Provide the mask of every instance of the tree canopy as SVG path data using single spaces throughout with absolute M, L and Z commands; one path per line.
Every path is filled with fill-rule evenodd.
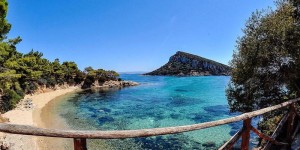
M 289 99 L 299 97 L 300 95 L 300 24 L 299 19 L 300 13 L 300 1 L 296 0 L 278 0 L 276 3 L 276 10 L 268 9 L 254 12 L 246 23 L 245 27 L 243 30 L 244 35 L 237 40 L 236 50 L 234 51 L 233 58 L 230 63 L 232 70 L 231 80 L 226 91 L 228 100 L 229 107 L 232 112 L 247 112 L 267 107 L 273 105 L 281 103 Z M 263 119 L 259 123 L 259 127 L 265 134 L 271 134 L 282 115 L 282 111 L 274 111 L 274 112 L 263 115 Z
M 277 7 L 275 11 L 270 9 L 254 12 L 247 22 L 243 30 L 244 34 L 237 42 L 236 51 L 234 51 L 233 58 L 230 63 L 232 70 L 232 76 L 231 81 L 227 90 L 228 103 L 232 111 L 246 112 L 280 103 L 290 98 L 298 97 L 300 94 L 300 49 L 299 10 L 298 12 L 299 2 L 286 0 L 277 1 Z
M 57 85 L 61 85 L 65 84 L 72 85 L 76 85 L 80 84 L 84 82 L 87 86 L 88 85 L 94 84 L 89 82 L 91 77 L 94 81 L 99 80 L 103 81 L 110 80 L 117 80 L 119 75 L 113 71 L 106 71 L 102 69 L 95 70 L 91 68 L 84 71 L 79 70 L 77 65 L 75 62 L 71 61 L 60 62 L 59 59 L 56 59 L 52 62 L 45 58 L 43 58 L 43 53 L 36 51 L 32 50 L 28 53 L 24 54 L 17 51 L 16 45 L 22 41 L 20 37 L 12 39 L 7 39 L 6 35 L 10 32 L 11 25 L 7 22 L 6 17 L 8 5 L 6 0 L 0 0 L 0 113 L 11 109 L 15 107 L 19 100 L 23 98 L 24 94 L 32 93 L 41 87 L 53 88 Z

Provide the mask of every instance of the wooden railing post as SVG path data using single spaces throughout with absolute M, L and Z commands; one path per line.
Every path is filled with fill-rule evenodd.
M 74 150 L 87 150 L 86 141 L 86 139 L 84 138 L 74 138 Z
M 242 128 L 241 130 L 240 130 L 233 136 L 232 136 L 230 140 L 225 143 L 223 143 L 225 144 L 218 149 L 219 150 L 231 150 L 234 145 L 236 142 L 237 141 L 238 141 L 242 134 L 243 130 Z
M 243 129 L 242 138 L 241 149 L 244 150 L 248 150 L 249 148 L 250 135 L 251 125 L 251 118 L 244 120 L 243 123 Z
M 287 140 L 290 142 L 292 142 L 292 138 L 294 127 L 294 120 L 296 116 L 297 111 L 296 113 L 295 103 L 294 103 L 290 105 L 289 116 L 288 120 L 287 135 Z

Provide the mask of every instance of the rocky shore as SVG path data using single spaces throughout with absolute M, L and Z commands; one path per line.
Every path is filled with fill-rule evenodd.
M 135 86 L 139 85 L 139 83 L 132 81 L 115 81 L 111 80 L 109 81 L 105 81 L 103 84 L 99 85 L 97 80 L 94 84 L 93 84 L 91 88 L 122 88 L 124 87 Z

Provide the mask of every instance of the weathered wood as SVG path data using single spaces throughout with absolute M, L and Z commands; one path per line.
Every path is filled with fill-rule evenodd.
M 240 137 L 241 137 L 243 130 L 244 129 L 242 129 L 238 131 L 235 135 L 231 137 L 229 141 L 228 141 L 219 148 L 218 150 L 228 150 L 232 149 L 232 148 L 236 142 L 236 140 L 237 142 Z
M 296 113 L 295 104 L 291 104 L 290 107 L 288 122 L 287 135 L 287 140 L 290 142 L 292 142 L 292 138 L 294 127 L 294 119 L 296 115 Z
M 242 138 L 241 149 L 244 150 L 248 150 L 249 148 L 250 135 L 251 125 L 251 118 L 244 120 L 243 123 L 243 129 Z
M 251 112 L 242 114 L 234 117 L 208 122 L 190 125 L 172 127 L 158 128 L 146 129 L 134 130 L 100 131 L 95 131 L 87 130 L 83 131 L 77 130 L 76 131 L 72 130 L 63 130 L 51 129 L 39 128 L 31 126 L 19 125 L 12 124 L 0 123 L 0 132 L 3 132 L 15 134 L 29 135 L 42 136 L 52 137 L 71 138 L 84 138 L 107 139 L 119 139 L 139 137 L 144 137 L 161 135 L 172 134 L 191 131 L 222 125 L 247 119 L 264 114 L 265 113 L 281 108 L 285 107 L 300 100 L 300 97 L 277 105 Z
M 86 139 L 82 138 L 75 138 L 73 139 L 74 143 L 74 150 L 87 150 L 87 148 Z
M 297 120 L 295 119 L 299 120 L 300 117 L 297 111 L 297 108 L 295 103 L 291 104 L 292 105 L 292 109 L 291 107 L 292 111 L 294 111 L 295 115 L 295 118 L 293 119 Z M 298 120 L 297 123 L 296 122 L 297 125 L 293 133 L 291 138 L 294 139 L 300 128 L 300 122 Z
M 293 133 L 292 138 L 293 139 L 294 139 L 300 128 L 300 122 L 298 120 L 297 125 Z
M 281 130 L 283 126 L 286 122 L 289 116 L 289 113 L 288 113 L 286 114 L 285 114 L 283 118 L 281 120 L 273 133 L 271 137 L 272 139 L 276 139 L 279 134 L 279 133 Z M 263 149 L 264 150 L 268 150 L 272 144 L 269 140 L 266 145 Z
M 261 138 L 267 141 L 269 141 L 274 144 L 277 145 L 288 145 L 288 143 L 280 142 L 279 142 L 272 138 L 262 133 L 258 130 L 252 126 L 251 125 L 251 130 L 257 135 Z

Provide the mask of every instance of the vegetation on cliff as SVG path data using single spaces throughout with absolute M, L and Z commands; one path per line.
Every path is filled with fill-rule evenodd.
M 254 12 L 247 22 L 246 26 L 243 30 L 244 34 L 237 42 L 237 48 L 233 55 L 233 58 L 230 64 L 232 68 L 232 77 L 227 90 L 228 103 L 232 112 L 248 112 L 284 102 L 288 99 L 294 98 L 300 96 L 300 24 L 299 20 L 300 12 L 300 2 L 295 0 L 280 0 L 276 2 L 276 10 L 267 10 Z M 275 111 L 277 112 L 267 114 L 263 116 L 263 120 L 259 125 L 263 132 L 270 134 L 281 113 L 280 111 Z
M 178 51 L 176 54 L 170 57 L 169 62 L 158 69 L 151 72 L 144 74 L 147 75 L 160 75 L 189 76 L 193 76 L 214 75 L 229 75 L 230 73 L 230 69 L 231 68 L 226 65 L 195 55 L 184 52 Z
M 90 88 L 96 81 L 97 83 L 97 84 L 101 85 L 106 81 L 111 81 L 109 80 L 115 81 L 120 80 L 122 79 L 118 78 L 119 76 L 119 74 L 114 71 L 106 71 L 102 69 L 99 69 L 95 70 L 91 67 L 86 67 L 88 68 L 85 68 L 84 72 L 86 76 L 86 77 L 83 83 L 82 88 Z
M 33 50 L 26 54 L 21 53 L 17 51 L 16 46 L 20 41 L 21 43 L 21 38 L 19 37 L 12 39 L 8 39 L 6 35 L 10 30 L 11 26 L 6 20 L 7 8 L 8 5 L 6 0 L 0 0 L 0 112 L 4 112 L 14 108 L 19 101 L 21 99 L 25 96 L 23 95 L 32 93 L 40 87 L 54 88 L 57 85 L 61 85 L 65 84 L 72 85 L 77 85 L 83 82 L 88 86 L 90 80 L 98 79 L 99 81 L 112 80 L 117 80 L 119 75 L 113 71 L 106 71 L 102 69 L 94 70 L 90 67 L 85 70 L 84 72 L 79 70 L 76 63 L 71 61 L 61 62 L 57 59 L 52 62 L 43 57 L 42 53 L 37 51 L 33 51 Z

